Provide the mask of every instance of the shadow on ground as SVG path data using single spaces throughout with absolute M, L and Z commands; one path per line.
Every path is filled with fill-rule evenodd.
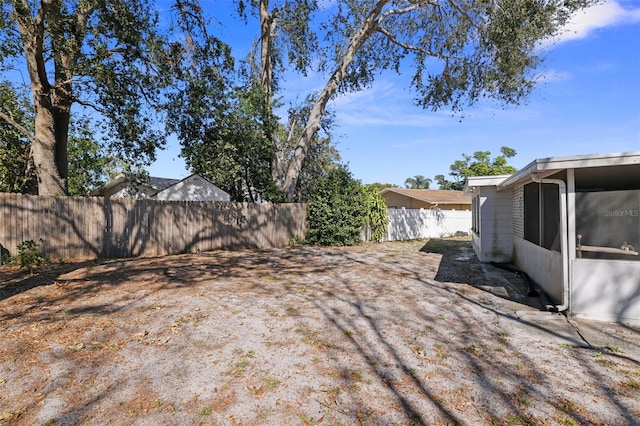
M 506 270 L 490 264 L 484 264 L 479 261 L 468 240 L 442 239 L 430 239 L 420 250 L 421 252 L 441 254 L 442 258 L 435 279 L 441 282 L 465 283 L 490 293 L 496 296 L 540 310 L 546 310 L 546 300 L 531 292 L 527 282 L 520 274 Z
M 420 425 L 608 424 L 633 425 L 638 415 L 639 347 L 586 348 L 555 343 L 542 325 L 515 317 L 515 311 L 527 306 L 516 296 L 526 290 L 516 275 L 479 263 L 468 241 L 430 240 L 335 248 L 298 247 L 281 250 L 219 251 L 199 254 L 108 261 L 35 277 L 12 277 L 17 289 L 0 299 L 0 327 L 5 345 L 0 346 L 0 407 L 11 425 L 52 424 L 315 424 Z

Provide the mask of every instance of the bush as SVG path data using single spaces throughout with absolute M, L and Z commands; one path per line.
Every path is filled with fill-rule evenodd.
M 363 192 L 365 199 L 366 214 L 367 234 L 367 238 L 371 241 L 376 242 L 380 242 L 382 238 L 386 235 L 388 225 L 390 220 L 388 210 L 388 208 L 384 199 L 378 192 L 375 186 L 366 185 Z
M 308 225 L 307 242 L 312 244 L 342 246 L 359 244 L 362 240 L 361 235 L 363 229 L 366 224 L 366 204 L 363 186 L 354 178 L 345 166 L 338 166 L 317 182 L 310 197 L 307 219 Z
M 10 255 L 9 251 L 1 244 L 0 245 L 0 265 L 6 264 L 10 264 L 12 262 L 12 258 Z
M 32 240 L 27 240 L 17 245 L 18 253 L 17 257 L 18 257 L 20 266 L 31 270 L 34 266 L 49 262 L 48 256 L 42 253 L 39 248 L 37 243 Z

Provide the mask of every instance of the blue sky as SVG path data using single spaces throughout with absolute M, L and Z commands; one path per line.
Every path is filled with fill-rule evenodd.
M 640 0 L 606 2 L 576 16 L 566 34 L 544 53 L 545 62 L 538 72 L 544 77 L 525 105 L 504 109 L 500 104 L 487 102 L 465 110 L 465 117 L 453 116 L 449 110 L 433 112 L 414 106 L 409 74 L 384 73 L 365 91 L 339 97 L 330 106 L 335 113 L 337 121 L 334 137 L 343 160 L 356 178 L 365 183 L 382 182 L 403 186 L 406 178 L 421 175 L 431 178 L 438 174 L 448 175 L 450 165 L 463 154 L 481 150 L 499 154 L 499 148 L 504 145 L 515 149 L 518 154 L 509 163 L 519 169 L 537 158 L 585 154 L 640 151 Z M 232 46 L 235 55 L 243 58 L 257 31 L 257 27 L 245 27 L 234 17 L 233 2 L 209 2 L 215 20 L 214 33 Z M 180 178 L 190 175 L 179 155 L 179 144 L 172 140 L 166 150 L 158 153 L 158 159 L 149 170 L 152 176 Z M 317 90 L 325 83 L 322 75 L 311 75 L 305 78 L 291 74 L 283 86 L 285 99 L 303 98 L 309 90 Z

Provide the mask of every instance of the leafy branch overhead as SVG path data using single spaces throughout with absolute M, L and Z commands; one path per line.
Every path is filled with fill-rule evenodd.
M 82 1 L 61 0 L 57 1 L 1 0 L 0 5 L 0 71 L 21 70 L 28 76 L 33 102 L 34 125 L 21 129 L 8 118 L 7 110 L 0 106 L 0 119 L 20 130 L 23 136 L 30 140 L 39 193 L 49 195 L 66 193 L 68 173 L 68 138 L 73 104 L 94 114 L 98 119 L 98 132 L 101 144 L 131 163 L 146 165 L 155 159 L 155 152 L 165 144 L 166 135 L 159 123 L 163 121 L 160 114 L 166 97 L 173 90 L 181 90 L 180 80 L 194 63 L 224 68 L 228 54 L 226 46 L 207 34 L 203 11 L 195 0 L 176 0 L 171 11 L 171 26 L 163 30 L 154 2 L 146 0 Z
M 330 100 L 340 92 L 361 90 L 371 84 L 378 73 L 386 69 L 399 70 L 406 60 L 412 59 L 415 64 L 412 82 L 417 94 L 416 102 L 425 108 L 436 109 L 447 107 L 459 110 L 483 97 L 490 97 L 506 103 L 518 104 L 528 95 L 535 83 L 534 71 L 541 61 L 539 47 L 541 41 L 557 34 L 574 12 L 595 2 L 591 0 L 566 1 L 562 0 L 466 1 L 449 0 L 436 2 L 411 0 L 349 1 L 333 3 L 323 8 L 313 0 L 284 1 L 270 7 L 269 0 L 262 0 L 250 3 L 239 2 L 239 9 L 243 12 L 252 5 L 260 18 L 261 74 L 266 93 L 274 93 L 277 88 L 276 64 L 282 64 L 286 58 L 293 67 L 304 72 L 312 70 L 323 72 L 326 77 L 323 87 L 316 95 L 283 177 L 276 181 L 291 200 L 302 167 Z M 319 21 L 323 23 L 315 28 L 311 23 Z M 304 23 L 297 27 L 291 22 Z
M 367 88 L 382 70 L 402 71 L 413 60 L 412 84 L 418 105 L 428 109 L 451 108 L 456 111 L 486 96 L 514 105 L 525 99 L 536 82 L 535 71 L 540 64 L 540 42 L 558 33 L 572 14 L 598 0 L 441 0 L 351 0 L 324 3 L 313 0 L 237 0 L 238 11 L 245 19 L 252 13 L 259 23 L 259 36 L 246 64 L 236 70 L 228 45 L 207 32 L 211 28 L 198 0 L 173 0 L 170 13 L 160 16 L 151 0 L 75 1 L 0 0 L 0 72 L 19 70 L 28 78 L 31 93 L 33 120 L 29 127 L 12 118 L 7 109 L 0 105 L 0 120 L 27 140 L 40 194 L 67 193 L 69 172 L 69 135 L 72 113 L 91 111 L 96 120 L 99 146 L 134 164 L 148 165 L 166 142 L 167 132 L 177 132 L 190 166 L 207 168 L 215 175 L 231 169 L 238 177 L 228 184 L 237 187 L 238 197 L 251 198 L 256 185 L 275 195 L 281 194 L 289 200 L 299 199 L 307 184 L 301 184 L 307 163 L 334 156 L 327 138 L 327 104 L 340 93 Z M 319 73 L 324 80 L 317 93 L 298 96 L 308 101 L 284 118 L 276 117 L 281 85 L 288 70 Z M 228 162 L 211 158 L 216 152 L 223 152 Z M 206 148 L 210 142 L 219 149 Z
M 442 175 L 435 176 L 435 180 L 439 185 L 440 189 L 451 190 L 462 190 L 464 186 L 466 178 L 473 176 L 491 176 L 512 174 L 517 171 L 514 167 L 507 164 L 507 159 L 516 156 L 516 150 L 503 145 L 500 149 L 502 155 L 497 156 L 492 160 L 490 151 L 475 151 L 472 156 L 466 154 L 462 154 L 463 159 L 455 161 L 450 167 L 450 171 L 449 175 L 453 177 L 453 181 L 449 181 Z

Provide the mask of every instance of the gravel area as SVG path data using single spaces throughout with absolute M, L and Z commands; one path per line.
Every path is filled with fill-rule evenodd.
M 570 321 L 563 316 L 539 312 L 538 298 L 528 297 L 515 275 L 477 262 L 469 241 L 426 240 L 340 248 L 300 247 L 259 251 L 223 251 L 162 257 L 49 265 L 33 273 L 0 268 L 0 424 L 6 425 L 416 425 L 637 425 L 640 417 L 640 330 L 628 326 Z M 598 338 L 590 341 L 579 332 L 582 328 Z

